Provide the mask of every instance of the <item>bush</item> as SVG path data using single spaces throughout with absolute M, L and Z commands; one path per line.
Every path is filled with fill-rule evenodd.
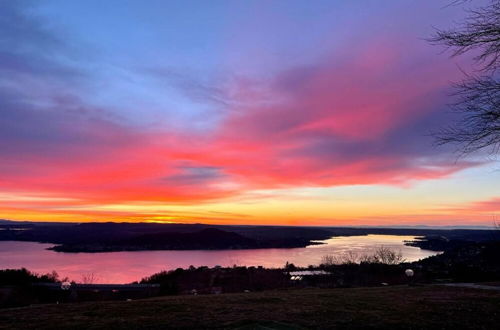
M 372 255 L 362 254 L 357 253 L 353 251 L 349 251 L 343 254 L 335 255 L 327 255 L 323 257 L 321 263 L 323 266 L 344 265 L 349 265 L 365 263 L 371 264 L 375 264 L 396 265 L 405 262 L 405 260 L 402 255 L 401 250 L 397 252 L 389 248 L 380 245 Z

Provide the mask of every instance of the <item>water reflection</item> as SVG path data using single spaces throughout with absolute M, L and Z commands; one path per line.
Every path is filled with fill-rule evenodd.
M 330 254 L 340 254 L 351 251 L 361 254 L 370 254 L 378 247 L 382 245 L 402 252 L 404 258 L 409 261 L 418 260 L 436 254 L 436 252 L 403 245 L 404 240 L 413 240 L 415 236 L 375 235 L 362 236 L 336 237 L 321 242 L 327 243 L 320 245 L 312 245 L 305 248 L 207 251 L 198 250 L 192 251 L 136 251 L 132 252 L 84 253 L 71 254 L 54 252 L 45 249 L 53 245 L 29 242 L 0 241 L 0 269 L 25 267 L 30 270 L 40 273 L 46 273 L 55 270 L 63 277 L 67 276 L 72 280 L 81 281 L 83 275 L 94 274 L 98 283 L 128 283 L 162 270 L 206 265 L 212 267 L 216 265 L 227 266 L 237 265 L 275 267 L 282 267 L 287 261 L 299 266 L 315 265 L 320 263 L 323 256 Z

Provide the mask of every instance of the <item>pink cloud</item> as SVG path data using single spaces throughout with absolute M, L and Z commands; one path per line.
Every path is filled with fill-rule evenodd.
M 395 42 L 372 42 L 368 46 L 358 48 L 354 56 L 342 58 L 331 56 L 312 66 L 287 70 L 272 78 L 259 80 L 237 79 L 226 94 L 233 96 L 222 122 L 212 131 L 194 133 L 182 127 L 159 131 L 135 128 L 102 116 L 100 110 L 85 107 L 79 99 L 58 98 L 56 109 L 20 108 L 14 104 L 8 104 L 6 120 L 20 128 L 5 133 L 9 145 L 0 152 L 4 160 L 0 167 L 0 183 L 4 189 L 15 191 L 32 191 L 57 193 L 98 202 L 125 201 L 129 200 L 187 202 L 227 197 L 251 189 L 270 189 L 278 187 L 371 184 L 406 185 L 414 181 L 441 178 L 474 164 L 464 162 L 458 165 L 431 147 L 431 139 L 427 136 L 429 125 L 441 125 L 449 81 L 455 74 L 456 68 L 442 62 L 422 61 L 429 55 L 414 49 L 403 49 Z M 26 121 L 19 122 L 20 110 Z

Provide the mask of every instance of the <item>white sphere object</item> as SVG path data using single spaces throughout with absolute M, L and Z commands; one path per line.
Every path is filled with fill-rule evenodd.
M 64 290 L 69 290 L 71 286 L 71 283 L 69 282 L 62 282 L 61 285 L 61 289 Z
M 405 270 L 405 275 L 409 277 L 415 276 L 414 275 L 414 271 L 412 269 L 409 269 Z

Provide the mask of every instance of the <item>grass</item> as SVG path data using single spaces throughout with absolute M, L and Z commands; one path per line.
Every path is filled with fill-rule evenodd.
M 456 329 L 490 329 L 497 328 L 500 320 L 500 293 L 494 291 L 438 286 L 412 287 L 401 286 L 397 287 L 338 289 L 304 289 L 250 293 L 197 296 L 174 296 L 132 301 L 80 303 L 53 305 L 42 305 L 20 308 L 0 310 L 0 329 L 190 329 L 194 328 L 213 329 L 326 329 L 331 328 L 426 329 L 433 328 Z

